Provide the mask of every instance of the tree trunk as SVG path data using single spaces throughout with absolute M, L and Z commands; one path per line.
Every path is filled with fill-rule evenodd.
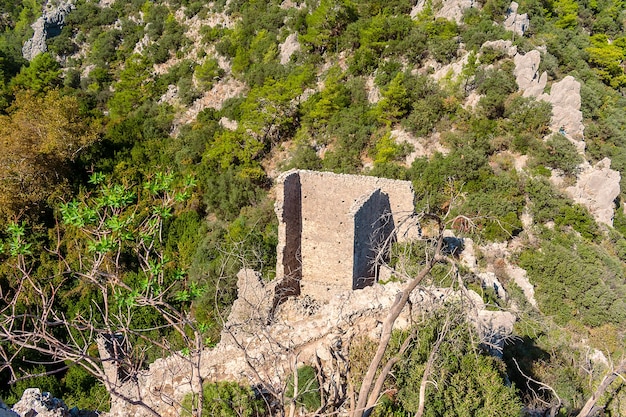
M 356 408 L 353 410 L 352 417 L 359 417 L 368 416 L 376 403 L 378 397 L 378 393 L 372 391 L 372 386 L 376 373 L 380 366 L 385 352 L 392 334 L 393 327 L 396 321 L 409 299 L 411 293 L 428 274 L 436 263 L 440 260 L 440 255 L 443 239 L 443 222 L 437 216 L 429 216 L 434 218 L 438 221 L 439 229 L 439 234 L 435 254 L 426 265 L 419 273 L 398 296 L 391 307 L 388 315 L 383 323 L 380 341 L 374 357 L 371 361 L 361 386 L 358 397 Z
M 621 374 L 626 372 L 626 359 L 622 359 L 618 366 L 605 376 L 596 390 L 587 401 L 583 407 L 578 414 L 577 417 L 592 417 L 598 411 L 594 407 L 599 398 L 605 393 L 608 388 Z

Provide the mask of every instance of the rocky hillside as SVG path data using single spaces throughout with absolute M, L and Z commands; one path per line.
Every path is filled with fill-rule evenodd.
M 236 273 L 246 267 L 263 277 L 256 287 L 267 302 L 276 275 L 277 220 L 273 209 L 275 179 L 292 168 L 410 180 L 416 193 L 415 212 L 431 214 L 445 222 L 445 237 L 463 242 L 462 251 L 435 265 L 410 305 L 418 305 L 429 294 L 447 294 L 441 308 L 412 309 L 402 317 L 408 333 L 396 333 L 385 357 L 398 362 L 375 411 L 378 415 L 414 415 L 425 397 L 425 414 L 578 415 L 606 375 L 618 368 L 626 352 L 626 112 L 624 63 L 626 40 L 624 5 L 616 0 L 578 1 L 352 0 L 272 1 L 114 0 L 0 2 L 0 257 L 0 379 L 10 382 L 0 395 L 10 405 L 17 403 L 26 388 L 39 387 L 75 407 L 123 415 L 133 394 L 145 399 L 155 393 L 149 375 L 191 366 L 190 377 L 159 392 L 169 409 L 162 415 L 192 408 L 191 393 L 205 380 L 206 408 L 224 387 L 214 381 L 237 380 L 229 395 L 245 398 L 246 413 L 270 414 L 293 407 L 300 413 L 350 413 L 375 346 L 364 334 L 377 338 L 394 295 L 429 262 L 437 236 L 427 225 L 414 243 L 394 246 L 387 261 L 388 275 L 360 294 L 337 294 L 337 304 L 319 308 L 300 296 L 284 304 L 273 325 L 265 318 L 241 340 L 224 330 L 230 311 L 241 312 L 242 284 Z M 489 312 L 507 315 L 506 338 L 495 360 L 475 320 L 458 320 Z M 309 366 L 323 370 L 312 400 L 293 399 L 294 371 Z M 626 414 L 619 378 L 605 390 L 592 413 L 616 416 Z M 102 348 L 122 350 L 124 355 L 102 362 Z M 141 383 L 131 395 L 125 382 L 130 378 Z M 466 310 L 451 320 L 459 299 Z M 476 362 L 454 361 L 467 355 Z

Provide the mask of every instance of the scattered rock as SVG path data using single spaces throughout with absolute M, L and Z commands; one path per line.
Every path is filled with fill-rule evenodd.
M 464 238 L 464 249 L 461 253 L 459 258 L 462 265 L 473 271 L 477 266 L 477 260 L 475 255 L 474 244 L 472 238 Z
M 32 417 L 36 416 L 43 417 L 71 417 L 68 408 L 62 400 L 52 397 L 50 393 L 46 392 L 42 393 L 39 388 L 30 388 L 25 390 L 20 400 L 14 405 L 12 410 L 20 416 L 23 417 Z
M 465 53 L 460 59 L 447 65 L 445 65 L 438 69 L 432 74 L 433 78 L 439 81 L 445 77 L 449 77 L 453 79 L 457 78 L 461 73 L 466 64 L 468 63 L 469 53 Z
M 435 12 L 435 18 L 444 18 L 455 21 L 459 24 L 462 23 L 463 14 L 466 9 L 479 6 L 479 4 L 473 0 L 443 0 L 440 9 Z M 424 9 L 427 3 L 427 0 L 418 0 L 417 4 L 413 8 L 410 13 L 410 16 L 415 19 Z
M 408 143 L 413 147 L 413 151 L 406 156 L 405 161 L 406 166 L 411 166 L 415 159 L 422 157 L 429 157 L 438 152 L 446 155 L 449 151 L 442 146 L 439 140 L 440 136 L 438 133 L 434 133 L 430 136 L 417 138 L 412 133 L 405 130 L 400 127 L 391 131 L 389 136 L 398 144 Z
M 178 100 L 178 94 L 179 90 L 178 86 L 171 84 L 168 87 L 167 91 L 160 97 L 159 102 L 160 103 L 167 103 L 171 105 L 177 104 Z
M 224 102 L 228 99 L 241 95 L 247 86 L 242 82 L 229 77 L 226 77 L 215 84 L 210 91 L 205 92 L 203 96 L 195 101 L 173 124 L 174 127 L 173 132 L 175 136 L 180 131 L 180 126 L 192 122 L 201 111 L 207 108 L 212 108 L 220 110 Z
M 529 28 L 530 22 L 528 15 L 526 13 L 522 14 L 517 13 L 519 6 L 517 2 L 513 1 L 510 5 L 507 11 L 507 17 L 503 24 L 504 28 L 507 30 L 512 31 L 519 35 L 523 36 L 527 29 Z
M 232 120 L 225 117 L 223 117 L 219 119 L 219 124 L 226 129 L 234 131 L 238 128 L 238 123 L 236 120 Z
M 496 273 L 490 272 L 483 272 L 476 275 L 481 279 L 481 282 L 484 288 L 492 288 L 496 293 L 499 299 L 506 300 L 506 293 L 502 285 L 495 274 Z
M 380 88 L 375 84 L 374 76 L 370 76 L 365 78 L 365 89 L 367 93 L 368 102 L 371 104 L 377 104 L 381 97 Z
M 534 286 L 530 282 L 524 269 L 518 267 L 506 262 L 505 271 L 508 276 L 521 288 L 527 300 L 533 307 L 538 308 L 536 300 L 534 296 Z
M 289 61 L 292 55 L 296 52 L 300 50 L 300 45 L 298 41 L 297 33 L 291 33 L 280 46 L 280 63 L 285 66 Z
M 597 349 L 592 349 L 592 351 L 590 355 L 589 356 L 589 360 L 593 363 L 597 364 L 601 364 L 607 367 L 610 365 L 608 360 L 602 351 L 601 351 Z
M 48 1 L 45 5 L 43 11 L 42 16 L 35 21 L 31 26 L 34 31 L 33 37 L 25 42 L 22 49 L 22 54 L 24 58 L 30 61 L 37 55 L 47 51 L 46 40 L 55 36 L 59 35 L 63 27 L 65 21 L 65 17 L 75 8 L 73 1 L 62 1 L 55 5 L 52 1 Z
M 472 90 L 468 95 L 464 103 L 463 104 L 463 108 L 467 109 L 468 110 L 473 110 L 478 104 L 482 95 L 478 94 L 476 90 Z
M 504 53 L 510 57 L 516 56 L 518 52 L 516 45 L 513 45 L 512 41 L 508 40 L 496 40 L 494 41 L 488 41 L 483 44 L 480 48 L 490 48 Z
M 615 199 L 620 195 L 620 184 L 621 176 L 619 171 L 615 171 L 610 168 L 611 162 L 609 158 L 605 158 L 594 166 L 588 164 L 584 165 L 583 171 L 579 173 L 576 184 L 566 189 L 567 194 L 576 202 L 586 207 L 590 212 L 597 222 L 606 224 L 612 227 L 615 207 Z

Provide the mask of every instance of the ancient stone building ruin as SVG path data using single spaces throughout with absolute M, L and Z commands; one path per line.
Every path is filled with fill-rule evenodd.
M 372 177 L 297 170 L 284 173 L 277 181 L 275 209 L 279 219 L 277 277 L 283 279 L 283 290 L 286 295 L 308 295 L 320 301 L 332 296 L 333 289 L 349 290 L 365 288 L 375 282 L 377 275 L 377 257 L 383 255 L 392 241 L 407 239 L 411 217 L 414 212 L 414 192 L 410 182 Z

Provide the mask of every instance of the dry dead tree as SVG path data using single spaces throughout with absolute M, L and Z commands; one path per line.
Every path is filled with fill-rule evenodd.
M 610 370 L 603 378 L 598 387 L 589 398 L 583 407 L 577 415 L 577 417 L 591 417 L 597 415 L 601 409 L 595 406 L 597 402 L 602 396 L 613 382 L 619 378 L 626 383 L 625 375 L 626 373 L 626 358 L 622 358 L 618 365 Z
M 383 322 L 380 339 L 377 349 L 364 377 L 358 396 L 356 406 L 352 412 L 352 417 L 360 417 L 369 415 L 376 404 L 382 388 L 382 383 L 374 385 L 374 380 L 377 372 L 380 368 L 386 350 L 392 335 L 394 324 L 409 300 L 411 294 L 430 272 L 436 263 L 445 259 L 442 255 L 443 238 L 443 234 L 445 227 L 443 220 L 438 216 L 433 214 L 423 214 L 419 220 L 424 219 L 434 220 L 437 224 L 438 230 L 436 241 L 434 254 L 427 261 L 419 273 L 409 281 L 401 293 L 399 293 L 391 307 L 388 314 Z M 385 379 L 392 366 L 383 368 L 386 373 L 381 372 L 379 379 Z
M 0 295 L 0 341 L 14 347 L 18 353 L 31 350 L 50 357 L 48 365 L 57 364 L 57 370 L 72 364 L 80 366 L 101 381 L 111 396 L 131 405 L 141 407 L 151 415 L 159 416 L 151 398 L 144 397 L 136 381 L 144 368 L 147 349 L 158 349 L 168 356 L 175 356 L 189 367 L 191 390 L 201 393 L 200 355 L 204 347 L 202 333 L 185 308 L 172 304 L 178 291 L 187 290 L 184 275 L 174 280 L 168 270 L 171 266 L 164 252 L 162 234 L 163 222 L 180 202 L 189 197 L 193 183 L 191 179 L 181 188 L 174 190 L 171 175 L 157 174 L 144 184 L 144 192 L 139 199 L 134 188 L 117 185 L 107 185 L 103 176 L 93 175 L 92 180 L 101 188 L 80 200 L 61 205 L 62 225 L 56 224 L 56 246 L 47 250 L 56 268 L 44 277 L 35 275 L 39 260 L 32 257 L 24 225 L 12 224 L 8 230 L 7 261 L 14 266 L 13 286 Z M 69 284 L 96 295 L 88 307 L 69 316 L 62 308 L 61 289 Z M 14 382 L 25 370 L 16 371 L 14 363 L 18 355 L 3 348 L 0 355 Z M 164 331 L 175 333 L 185 348 L 181 351 L 160 336 L 150 336 L 155 332 L 160 334 Z M 136 260 L 138 282 L 124 279 L 130 255 Z M 159 321 L 146 325 L 136 325 L 135 317 L 148 309 Z M 189 410 L 191 414 L 200 416 L 201 410 Z

